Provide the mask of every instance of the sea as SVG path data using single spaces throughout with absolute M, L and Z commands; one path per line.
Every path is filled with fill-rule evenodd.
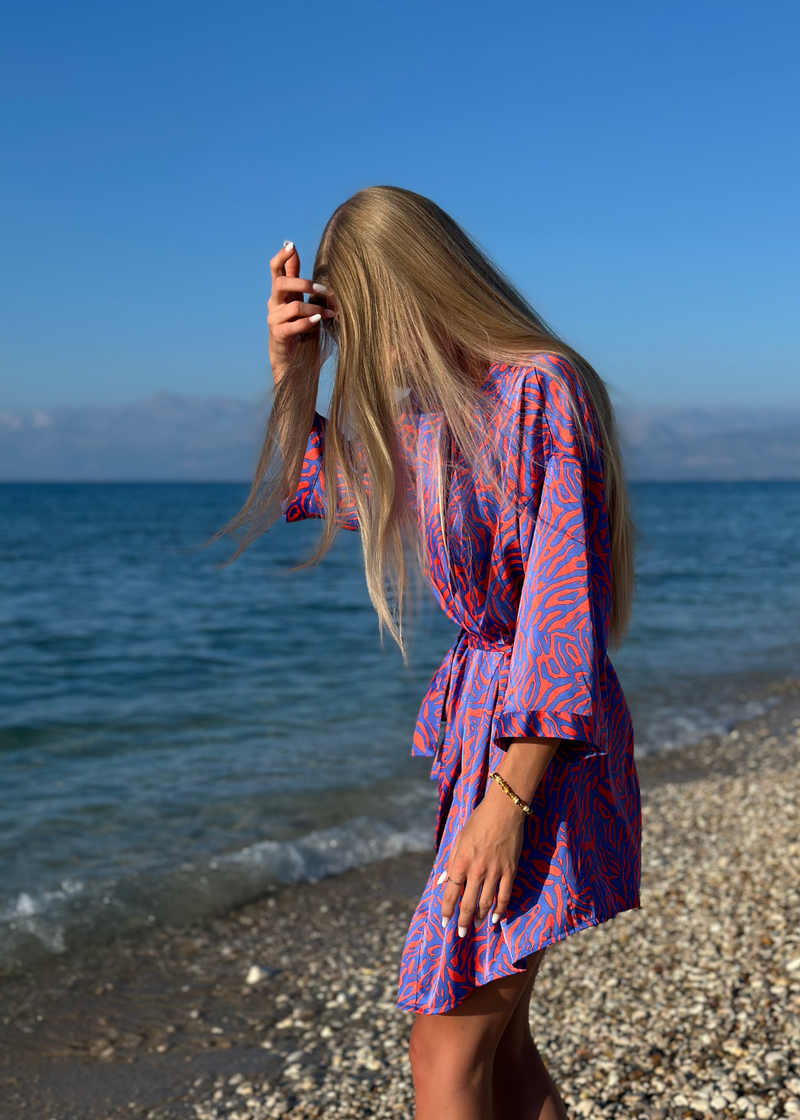
M 303 569 L 319 533 L 319 523 L 278 524 L 230 565 L 231 541 L 204 545 L 241 505 L 247 488 L 233 484 L 2 484 L 0 493 L 0 971 L 14 971 L 70 949 L 157 925 L 181 923 L 244 903 L 284 884 L 327 876 L 406 851 L 431 850 L 435 796 L 429 760 L 409 758 L 412 728 L 427 683 L 456 633 L 425 590 L 411 604 L 408 664 L 380 631 L 366 592 L 358 534 L 342 532 L 322 565 Z M 800 677 L 800 483 L 639 483 L 632 487 L 638 539 L 636 607 L 629 637 L 613 659 L 632 709 L 638 755 L 674 749 L 757 714 L 776 701 L 776 683 Z

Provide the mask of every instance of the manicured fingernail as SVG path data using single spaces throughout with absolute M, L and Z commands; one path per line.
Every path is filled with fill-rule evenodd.
M 447 878 L 447 871 L 443 871 L 436 881 L 436 885 L 439 886 L 445 882 Z
M 284 250 L 290 252 L 294 250 L 294 243 L 291 241 L 285 241 L 283 246 Z
M 458 925 L 458 935 L 460 938 L 464 938 L 468 931 L 468 927 Z
M 319 323 L 323 315 L 319 314 L 315 314 L 310 317 L 309 320 L 310 323 L 313 324 Z
M 491 917 L 491 924 L 496 925 L 500 920 L 500 914 L 495 912 Z
M 315 293 L 322 294 L 328 294 L 329 289 L 324 285 L 317 283 L 312 283 L 312 288 Z
M 446 928 L 448 924 L 448 918 L 442 915 L 441 918 L 442 928 Z

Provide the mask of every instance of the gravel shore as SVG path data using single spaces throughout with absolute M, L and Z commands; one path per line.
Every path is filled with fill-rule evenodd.
M 36 973 L 0 981 L 0 1090 L 4 1120 L 117 1120 L 123 1116 L 165 1120 L 257 1120 L 274 1117 L 411 1117 L 414 1112 L 406 1048 L 411 1016 L 395 1009 L 397 963 L 411 913 L 430 865 L 430 857 L 408 856 L 323 882 L 282 891 L 227 916 L 59 961 Z M 787 684 L 770 713 L 692 748 L 641 763 L 645 822 L 642 909 L 567 939 L 548 952 L 531 1005 L 533 1031 L 575 1117 L 740 1117 L 751 1120 L 800 1115 L 800 691 Z

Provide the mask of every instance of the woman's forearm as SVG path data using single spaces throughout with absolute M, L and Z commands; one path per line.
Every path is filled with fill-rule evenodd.
M 530 802 L 547 768 L 561 741 L 554 738 L 521 738 L 511 740 L 497 772 L 524 802 Z

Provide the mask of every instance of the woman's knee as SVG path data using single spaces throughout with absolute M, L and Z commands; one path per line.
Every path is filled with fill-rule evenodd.
M 409 1042 L 409 1055 L 415 1087 L 433 1090 L 438 1086 L 447 1086 L 451 1089 L 477 1086 L 485 1075 L 485 1057 L 481 1047 L 476 1048 L 467 1044 L 467 1039 L 453 1035 L 448 1031 L 436 1030 L 430 1024 L 415 1022 Z
M 421 1032 L 414 1023 L 409 1040 L 408 1054 L 414 1079 L 427 1075 L 429 1068 L 429 1048 L 420 1037 Z
M 433 1081 L 441 1075 L 443 1066 L 449 1058 L 447 1044 L 432 1037 L 433 1033 L 426 1024 L 416 1021 L 412 1029 L 409 1041 L 409 1058 L 415 1083 L 423 1081 Z

